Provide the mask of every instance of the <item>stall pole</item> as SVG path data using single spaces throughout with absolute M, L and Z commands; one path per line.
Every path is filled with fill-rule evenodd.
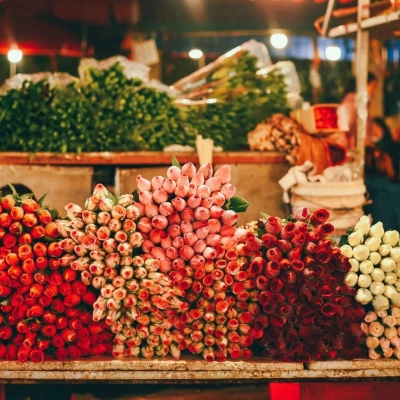
M 366 30 L 362 30 L 361 24 L 362 20 L 369 17 L 370 12 L 369 10 L 370 0 L 359 0 L 358 5 L 357 22 L 358 26 L 357 30 L 356 51 L 356 74 L 357 96 L 356 102 L 357 110 L 357 152 L 360 160 L 364 163 L 365 153 L 365 142 L 367 130 L 368 104 L 367 82 L 368 72 L 369 40 L 369 32 Z

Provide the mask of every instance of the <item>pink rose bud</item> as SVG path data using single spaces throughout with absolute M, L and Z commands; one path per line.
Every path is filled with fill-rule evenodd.
M 167 257 L 166 252 L 166 250 L 160 247 L 154 247 L 151 252 L 151 254 L 154 258 L 158 259 L 161 258 L 165 258 Z
M 126 218 L 129 219 L 136 220 L 142 215 L 144 215 L 144 205 L 140 203 L 134 202 L 134 204 L 127 207 L 126 210 Z
M 98 206 L 99 198 L 95 196 L 91 196 L 93 197 L 88 198 L 85 203 L 85 209 L 92 211 L 97 210 L 98 208 Z
M 208 220 L 210 217 L 210 212 L 207 208 L 203 207 L 197 207 L 194 212 L 194 216 L 196 220 L 203 220 L 201 221 Z
M 192 232 L 189 232 L 184 234 L 184 243 L 189 246 L 193 247 L 194 245 L 198 240 L 198 238 L 196 234 Z
M 179 237 L 174 238 L 172 242 L 172 246 L 178 249 L 180 249 L 185 244 L 183 238 L 181 236 L 177 236 Z
M 213 233 L 214 234 L 209 234 L 206 239 L 206 242 L 207 246 L 215 247 L 220 244 L 222 238 L 220 235 Z
M 191 196 L 197 194 L 197 190 L 198 186 L 194 183 L 192 181 L 189 185 L 188 194 L 186 195 Z
M 140 175 L 139 174 L 136 178 L 136 182 L 138 190 L 141 191 L 151 191 L 152 186 L 150 181 L 144 178 Z
M 98 309 L 103 310 L 107 310 L 107 299 L 102 297 L 101 294 L 97 299 L 93 305 L 93 307 L 96 311 Z
M 78 259 L 71 263 L 71 269 L 79 271 L 84 271 L 88 269 L 90 264 L 90 258 L 88 257 L 79 257 Z
M 91 263 L 89 267 L 89 271 L 94 275 L 100 276 L 101 275 L 102 275 L 105 269 L 105 265 L 103 262 L 99 261 L 95 261 Z M 93 282 L 92 283 L 93 285 Z
M 112 297 L 112 294 L 115 289 L 113 285 L 109 284 L 105 284 L 105 285 L 101 287 L 101 295 L 105 298 L 107 299 Z
M 126 287 L 129 292 L 133 293 L 138 291 L 139 289 L 139 283 L 134 279 L 132 279 L 126 282 Z
M 204 251 L 203 253 L 203 257 L 207 260 L 212 260 L 216 258 L 217 254 L 215 249 L 211 247 L 207 247 Z
M 97 214 L 92 211 L 86 210 L 85 209 L 82 213 L 82 220 L 83 220 L 85 224 L 91 224 L 95 223 L 97 218 Z
M 224 210 L 219 206 L 213 205 L 210 210 L 210 217 L 213 219 L 217 219 L 221 218 L 224 212 Z
M 219 177 L 221 182 L 221 184 L 225 184 L 229 182 L 231 178 L 231 165 L 223 165 L 215 172 L 214 176 Z
M 174 208 L 177 212 L 181 212 L 185 209 L 186 205 L 186 202 L 183 198 L 179 197 L 175 197 L 171 202 Z
M 217 191 L 211 193 L 211 198 L 213 199 L 213 203 L 215 206 L 219 206 L 221 207 L 224 205 L 225 201 L 225 197 L 221 192 Z
M 98 322 L 106 316 L 106 311 L 104 310 L 98 309 L 94 309 L 93 313 L 93 317 L 92 318 L 94 322 Z
M 89 271 L 82 271 L 81 276 L 81 282 L 87 286 L 91 285 L 92 280 L 92 276 Z
M 179 254 L 180 258 L 184 260 L 184 261 L 188 261 L 194 256 L 194 252 L 193 248 L 185 245 L 179 250 Z
M 172 263 L 173 268 L 175 271 L 179 271 L 185 268 L 185 263 L 182 259 L 178 258 L 176 258 Z
M 107 197 L 109 193 L 105 186 L 101 184 L 97 184 L 95 187 L 93 194 L 93 196 L 95 196 L 101 198 L 105 198 Z
M 221 193 L 225 196 L 225 200 L 229 200 L 230 199 L 235 195 L 236 191 L 236 187 L 228 183 L 221 187 Z
M 168 192 L 163 189 L 157 189 L 153 194 L 153 199 L 155 203 L 160 204 L 168 201 Z
M 196 233 L 199 239 L 203 240 L 206 239 L 210 232 L 210 228 L 207 226 L 200 228 L 196 230 Z M 210 221 L 209 219 L 208 223 Z
M 196 270 L 204 266 L 205 262 L 205 258 L 199 254 L 197 254 L 193 256 L 190 261 L 190 266 L 194 269 Z
M 206 242 L 203 240 L 198 240 L 193 246 L 194 251 L 199 254 L 202 254 L 207 246 Z
M 189 176 L 187 174 L 183 173 L 181 173 L 181 174 L 178 178 L 176 184 L 177 182 L 177 186 L 184 186 L 188 188 L 189 186 Z
M 117 232 L 116 232 L 114 236 L 114 238 L 117 242 L 122 243 L 126 242 L 128 240 L 128 236 L 127 233 L 121 230 Z
M 182 221 L 181 226 L 181 231 L 183 234 L 191 232 L 193 232 L 193 225 L 188 221 Z
M 133 258 L 130 256 L 126 256 L 122 257 L 120 262 L 121 266 L 131 266 L 133 263 Z
M 201 166 L 198 171 L 202 173 L 202 174 L 206 180 L 213 176 L 213 169 L 211 164 L 209 163 L 208 163 Z
M 237 229 L 235 226 L 231 226 L 225 225 L 221 227 L 220 231 L 220 235 L 223 237 L 229 237 L 234 236 Z
M 195 219 L 194 215 L 194 211 L 191 209 L 187 207 L 181 212 L 181 217 L 182 221 L 184 221 L 193 222 Z
M 217 219 L 209 219 L 207 222 L 207 226 L 209 230 L 210 233 L 219 233 L 221 229 L 221 224 L 219 220 Z
M 104 272 L 104 276 L 108 281 L 111 280 L 117 276 L 117 270 L 112 268 L 107 267 Z
M 120 255 L 124 256 L 128 256 L 132 255 L 133 249 L 133 248 L 130 244 L 125 242 L 126 243 L 121 243 L 117 246 L 117 250 L 120 254 Z
M 139 194 L 139 200 L 141 204 L 145 205 L 149 203 L 153 203 L 153 193 L 149 191 L 140 191 Z
M 145 205 L 145 213 L 146 217 L 150 218 L 150 219 L 154 217 L 159 214 L 159 206 L 153 203 L 149 203 Z
M 302 207 L 297 209 L 296 210 L 294 213 L 294 218 L 299 221 L 308 221 L 311 215 L 310 211 L 305 207 Z
M 182 167 L 182 173 L 186 174 L 189 178 L 192 178 L 196 173 L 196 169 L 192 162 L 191 164 L 191 162 L 184 164 Z
M 127 219 L 123 222 L 122 227 L 122 228 L 125 232 L 132 233 L 136 231 L 136 225 L 134 221 L 130 219 Z
M 158 214 L 160 214 L 163 216 L 167 217 L 172 215 L 175 211 L 172 205 L 172 203 L 168 202 L 163 202 L 165 203 L 161 203 L 159 207 L 159 212 L 156 214 L 152 216 L 154 216 Z
M 111 216 L 110 213 L 102 211 L 97 216 L 97 223 L 104 226 L 108 225 L 109 221 L 111 220 Z
M 221 220 L 222 218 L 222 223 L 225 225 L 234 225 L 236 222 L 238 218 L 238 214 L 231 210 L 226 210 L 228 211 L 224 211 Z
M 71 265 L 71 263 L 77 259 L 77 256 L 74 254 L 67 254 L 60 258 L 59 257 L 59 262 L 62 267 L 66 267 Z M 92 259 L 94 258 L 92 257 L 91 257 Z
M 197 187 L 198 187 L 204 184 L 205 181 L 204 176 L 199 170 L 192 178 L 191 182 L 197 185 Z
M 275 260 L 278 261 L 282 258 L 282 252 L 278 247 L 274 247 L 269 249 L 268 248 L 267 255 L 268 260 L 273 261 Z
M 171 166 L 167 171 L 167 177 L 176 181 L 179 177 L 181 173 L 181 169 L 175 166 Z
M 126 280 L 120 276 L 116 276 L 112 281 L 113 286 L 116 288 L 124 287 L 126 282 Z
M 172 268 L 172 261 L 168 258 L 164 258 L 160 260 L 160 264 L 159 271 L 163 273 L 168 273 Z
M 105 263 L 107 267 L 111 268 L 115 268 L 119 265 L 120 261 L 120 255 L 117 253 L 110 253 L 112 254 L 108 254 L 105 258 Z
M 67 212 L 67 216 L 70 220 L 74 220 L 76 216 L 77 217 L 80 217 L 83 210 L 82 209 L 80 206 L 73 203 L 68 203 L 64 208 Z
M 182 197 L 182 198 L 187 196 L 188 194 L 189 188 L 188 186 L 178 185 L 175 190 L 174 194 L 178 197 Z
M 172 240 L 170 236 L 168 236 L 164 231 L 161 240 L 161 247 L 165 249 L 166 249 L 172 246 Z
M 93 224 L 89 224 L 85 226 L 85 230 L 86 234 L 89 234 L 96 235 L 98 229 L 97 225 Z
M 152 178 L 151 183 L 152 189 L 155 190 L 162 188 L 165 180 L 164 177 L 160 176 L 156 176 Z
M 206 208 L 209 209 L 212 207 L 213 203 L 213 199 L 210 197 L 206 198 L 201 201 L 201 206 Z
M 111 238 L 104 240 L 102 245 L 103 249 L 104 250 L 108 253 L 112 253 L 117 249 L 118 243 L 115 239 Z
M 194 209 L 200 206 L 202 200 L 200 196 L 197 194 L 190 196 L 187 201 L 187 204 L 190 208 Z
M 174 193 L 177 185 L 175 181 L 171 179 L 168 179 L 164 181 L 162 188 L 164 190 L 168 193 L 170 194 Z
M 178 249 L 174 247 L 171 247 L 166 250 L 166 257 L 172 260 L 176 259 L 177 258 L 179 254 L 178 253 Z
M 138 228 L 140 232 L 145 233 L 149 233 L 152 229 L 152 223 L 149 217 L 141 217 L 137 225 Z
M 118 198 L 118 205 L 120 205 L 124 207 L 128 207 L 128 206 L 132 205 L 133 197 L 133 195 L 131 194 L 123 194 L 125 195 L 120 195 Z
M 165 229 L 168 225 L 168 219 L 164 216 L 160 215 L 156 215 L 152 220 L 152 226 L 156 229 L 161 229 L 159 230 Z
M 113 297 L 116 301 L 120 302 L 121 301 L 127 296 L 127 292 L 125 288 L 117 288 L 113 293 Z M 119 308 L 122 306 L 120 304 L 120 307 Z M 117 303 L 119 304 L 121 303 Z
M 209 186 L 205 185 L 200 185 L 197 190 L 197 194 L 203 199 L 210 197 L 211 193 Z
M 70 235 L 71 237 L 76 243 L 81 244 L 85 236 L 85 232 L 79 230 L 73 229 L 72 231 L 71 229 Z
M 180 236 L 181 232 L 180 226 L 178 225 L 173 224 L 168 226 L 167 231 L 168 235 L 173 239 L 179 236 Z

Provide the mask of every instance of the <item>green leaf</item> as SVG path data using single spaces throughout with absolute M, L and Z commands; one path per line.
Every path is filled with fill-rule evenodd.
M 38 203 L 42 208 L 43 202 L 48 194 L 49 190 L 47 190 L 38 201 Z
M 114 205 L 118 204 L 118 201 L 117 200 L 111 192 L 108 192 L 107 197 L 112 201 Z
M 33 195 L 33 193 L 27 193 L 21 196 L 21 200 L 30 199 L 32 199 Z
M 59 219 L 59 213 L 57 209 L 53 209 L 49 211 L 51 212 L 50 213 L 53 220 L 57 219 L 58 217 Z
M 246 211 L 250 204 L 244 199 L 240 197 L 232 197 L 230 200 L 229 205 L 229 209 L 234 211 L 238 213 Z
M 30 154 L 29 152 L 29 162 L 32 162 L 33 161 L 35 157 L 35 153 L 31 152 Z
M 19 195 L 15 188 L 12 184 L 8 184 L 8 185 L 10 188 L 13 194 L 13 196 L 16 196 L 14 197 L 19 198 Z
M 340 247 L 346 244 L 348 239 L 348 236 L 350 235 L 345 234 L 347 235 L 342 235 L 340 240 L 339 247 Z
M 355 231 L 354 228 L 348 228 L 346 231 L 346 235 L 349 235 Z
M 131 194 L 133 195 L 133 199 L 135 202 L 139 202 L 139 194 L 138 189 L 135 189 Z
M 3 306 L 7 306 L 9 303 L 11 299 L 11 295 L 10 297 L 6 298 L 0 302 L 0 305 Z
M 175 156 L 174 154 L 172 157 L 172 166 L 174 166 L 180 168 L 181 168 L 181 166 L 179 162 Z
M 261 216 L 265 219 L 267 219 L 271 216 L 267 214 L 268 213 L 260 212 Z
M 43 239 L 44 242 L 47 243 L 53 243 L 58 241 L 58 239 L 53 238 L 49 236 L 44 236 Z
M 336 240 L 335 240 L 334 236 L 330 235 L 325 238 L 329 240 L 333 243 L 334 246 L 336 244 Z

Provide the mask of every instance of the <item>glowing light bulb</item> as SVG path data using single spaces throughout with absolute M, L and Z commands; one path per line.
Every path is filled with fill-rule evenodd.
M 203 51 L 199 49 L 191 49 L 189 53 L 189 57 L 193 59 L 201 59 L 199 58 L 203 57 Z
M 337 61 L 341 59 L 341 49 L 337 46 L 333 46 L 335 45 L 326 47 L 325 54 L 327 59 L 331 61 Z
M 282 49 L 286 47 L 288 43 L 288 36 L 282 33 L 275 33 L 277 34 L 273 34 L 270 39 L 271 45 L 277 49 Z
M 21 50 L 17 49 L 11 49 L 13 50 L 9 50 L 8 55 L 8 60 L 13 63 L 17 63 L 21 61 L 23 55 Z

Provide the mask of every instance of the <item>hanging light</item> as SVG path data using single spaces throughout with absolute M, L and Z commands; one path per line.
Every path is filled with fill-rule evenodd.
M 270 41 L 272 46 L 277 49 L 282 49 L 286 47 L 288 43 L 288 38 L 286 34 L 282 33 L 276 33 L 271 36 Z
M 337 61 L 341 59 L 341 48 L 335 45 L 331 45 L 326 47 L 325 53 L 327 60 L 332 61 Z
M 21 61 L 23 56 L 23 54 L 21 50 L 17 49 L 10 49 L 7 55 L 8 59 L 11 63 L 17 63 Z
M 189 57 L 193 59 L 199 59 L 203 57 L 203 51 L 199 49 L 193 49 L 189 51 Z

